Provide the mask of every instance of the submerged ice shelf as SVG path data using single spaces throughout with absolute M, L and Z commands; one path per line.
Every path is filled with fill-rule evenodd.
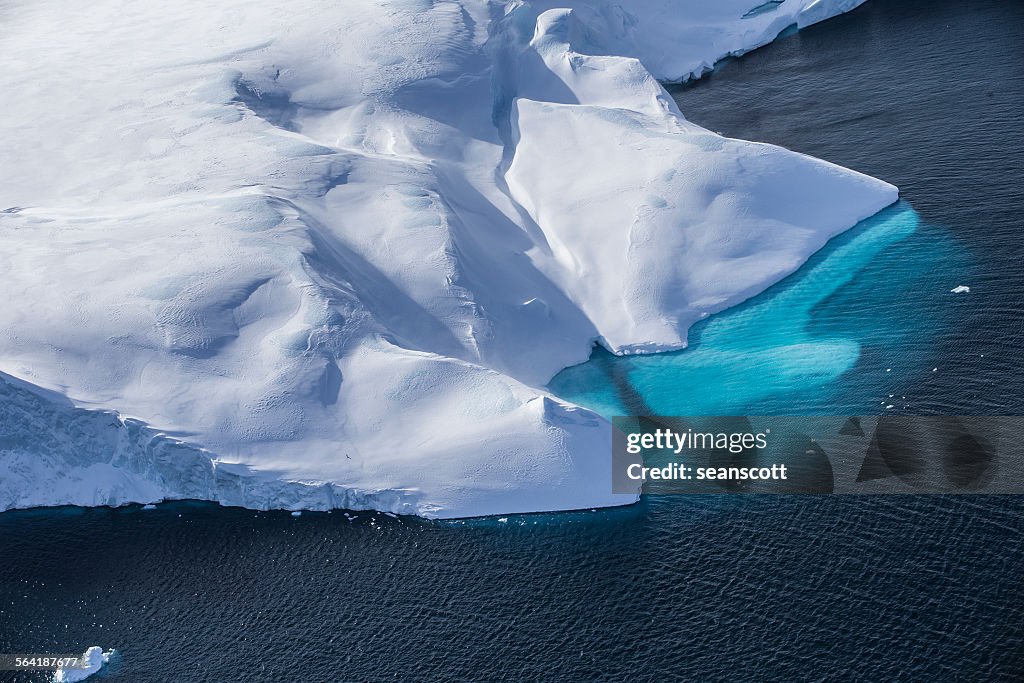
M 821 413 L 822 407 L 836 404 L 829 394 L 836 378 L 850 372 L 859 361 L 863 345 L 897 347 L 926 339 L 932 321 L 924 306 L 909 308 L 921 312 L 918 318 L 907 321 L 904 308 L 888 305 L 894 294 L 890 284 L 898 280 L 904 289 L 923 289 L 935 263 L 946 258 L 935 252 L 945 247 L 933 239 L 929 246 L 896 247 L 913 236 L 921 221 L 916 211 L 903 202 L 874 215 L 838 238 L 799 271 L 757 297 L 697 325 L 691 332 L 691 346 L 686 351 L 648 356 L 613 357 L 603 352 L 590 362 L 569 368 L 556 375 L 549 387 L 556 395 L 594 410 L 605 416 L 642 414 L 673 415 L 739 415 L 761 410 L 773 414 Z M 830 302 L 856 278 L 859 283 L 853 301 L 840 302 L 838 315 Z M 875 268 L 883 252 L 893 253 L 885 267 Z
M 858 0 L 793 0 L 752 15 L 750 2 L 578 1 L 343 3 L 182 3 L 127 12 L 115 1 L 96 3 L 73 35 L 60 29 L 65 2 L 49 0 L 11 10 L 6 40 L 31 66 L 0 75 L 7 90 L 28 95 L 0 113 L 0 130 L 10 142 L 0 176 L 1 268 L 8 294 L 0 324 L 0 508 L 64 504 L 97 505 L 196 497 L 255 508 L 371 508 L 436 517 L 596 507 L 633 501 L 608 492 L 610 425 L 594 412 L 551 396 L 543 387 L 559 370 L 587 359 L 595 339 L 618 354 L 682 349 L 690 325 L 749 298 L 792 272 L 831 238 L 897 200 L 897 188 L 876 179 L 776 147 L 724 138 L 687 122 L 657 81 L 698 76 L 719 58 L 764 45 L 789 25 L 803 26 L 853 8 Z

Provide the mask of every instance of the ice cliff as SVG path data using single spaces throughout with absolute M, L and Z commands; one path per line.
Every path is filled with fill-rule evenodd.
M 452 0 L 125 3 L 36 0 L 4 4 L 0 187 L 0 276 L 0 509 L 57 504 L 102 505 L 193 497 L 258 508 L 373 508 L 434 518 L 613 505 L 635 500 L 610 494 L 609 424 L 593 413 L 551 397 L 542 387 L 560 369 L 587 359 L 595 341 L 620 354 L 682 348 L 692 322 L 743 300 L 790 273 L 827 240 L 894 201 L 898 191 L 887 183 L 780 148 L 724 138 L 686 121 L 657 81 L 698 76 L 720 58 L 765 44 L 790 25 L 806 25 L 854 8 L 858 0 L 790 0 L 754 11 L 757 0 L 512 1 Z

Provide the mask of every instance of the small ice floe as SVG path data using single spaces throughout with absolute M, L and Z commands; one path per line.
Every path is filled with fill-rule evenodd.
M 892 404 L 888 404 L 887 406 L 886 404 L 886 409 L 891 409 L 895 406 Z
M 385 515 L 395 519 L 398 519 L 398 515 L 395 514 L 390 512 L 384 512 Z
M 100 646 L 91 646 L 74 663 L 60 666 L 55 672 L 53 678 L 54 683 L 72 683 L 85 680 L 101 670 L 104 665 L 108 663 L 115 651 L 111 650 L 104 652 Z
M 933 368 L 932 372 L 937 372 L 938 368 L 936 367 L 934 368 Z
M 508 518 L 507 517 L 503 517 L 496 520 L 500 523 L 504 523 L 508 522 Z
M 302 511 L 293 511 L 289 514 L 294 517 L 298 517 L 302 515 Z
M 970 293 L 970 287 L 963 285 L 959 285 L 949 291 L 954 294 L 965 293 Z
M 154 504 L 147 504 L 143 505 L 142 510 L 154 510 L 156 509 L 156 505 Z
M 886 371 L 887 372 L 891 372 L 891 368 L 887 368 Z

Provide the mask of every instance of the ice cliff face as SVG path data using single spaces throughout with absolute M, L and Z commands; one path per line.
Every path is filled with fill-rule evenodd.
M 767 43 L 789 24 L 806 25 L 852 8 L 858 1 L 792 0 L 752 13 L 756 0 L 494 2 L 430 0 L 318 2 L 123 3 L 104 0 L 88 5 L 46 0 L 5 5 L 2 44 L 9 63 L 0 80 L 10 98 L 0 113 L 5 162 L 0 166 L 0 263 L 5 295 L 0 311 L 0 509 L 65 503 L 96 505 L 190 497 L 260 508 L 367 507 L 437 517 L 578 508 L 631 502 L 610 493 L 609 424 L 589 411 L 556 400 L 540 389 L 559 369 L 586 359 L 596 339 L 618 353 L 680 348 L 693 321 L 743 300 L 793 271 L 827 239 L 896 200 L 896 189 L 881 181 L 779 148 L 723 138 L 687 122 L 657 83 L 701 73 L 719 58 Z

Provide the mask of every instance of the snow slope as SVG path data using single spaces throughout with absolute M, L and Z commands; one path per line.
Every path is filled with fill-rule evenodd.
M 755 0 L 518 1 L 440 0 L 175 3 L 27 0 L 4 5 L 0 84 L 10 96 L 0 115 L 4 162 L 0 166 L 0 264 L 5 294 L 0 313 L 0 509 L 55 504 L 101 505 L 196 497 L 255 508 L 373 508 L 434 518 L 625 504 L 636 498 L 610 494 L 610 426 L 594 414 L 551 397 L 542 387 L 560 369 L 587 359 L 595 340 L 620 354 L 681 348 L 693 321 L 746 299 L 794 270 L 829 238 L 894 201 L 898 191 L 889 184 L 777 147 L 726 139 L 687 122 L 657 82 L 701 73 L 719 58 L 763 45 L 789 25 L 806 25 L 854 7 L 856 0 L 793 0 L 749 14 Z

